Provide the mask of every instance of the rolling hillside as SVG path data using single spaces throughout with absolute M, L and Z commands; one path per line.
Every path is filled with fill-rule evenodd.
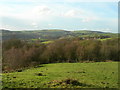
M 32 68 L 17 72 L 9 73 L 4 73 L 3 76 L 3 88 L 118 88 L 118 62 L 98 62 L 94 63 L 62 63 L 44 64 L 40 65 Z
M 2 38 L 3 40 L 7 40 L 13 38 L 21 39 L 23 40 L 38 39 L 50 39 L 48 40 L 54 39 L 52 40 L 56 39 L 65 38 L 82 37 L 101 37 L 108 38 L 117 37 L 117 34 L 113 33 L 108 33 L 97 31 L 84 30 L 76 31 L 69 31 L 61 30 L 57 30 L 53 29 L 55 30 L 35 30 L 31 31 L 33 30 L 29 31 L 16 31 L 2 30 Z

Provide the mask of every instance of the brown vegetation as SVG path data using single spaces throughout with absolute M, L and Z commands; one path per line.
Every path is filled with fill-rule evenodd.
M 8 71 L 26 67 L 33 65 L 47 63 L 65 62 L 83 62 L 103 61 L 107 60 L 118 61 L 119 59 L 119 55 L 120 51 L 118 47 L 118 39 L 114 39 L 102 41 L 96 40 L 88 40 L 70 39 L 63 39 L 57 40 L 53 43 L 47 44 L 41 44 L 40 42 L 32 43 L 24 42 L 20 40 L 15 39 L 11 39 L 13 40 L 10 40 L 3 42 L 3 70 L 8 70 Z

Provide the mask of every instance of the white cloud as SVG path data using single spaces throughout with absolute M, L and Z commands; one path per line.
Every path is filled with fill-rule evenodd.
M 113 30 L 110 28 L 101 28 L 103 29 L 98 29 L 95 31 L 100 31 L 107 32 L 111 32 Z
M 84 17 L 82 20 L 82 22 L 86 23 L 87 22 L 98 20 L 100 20 L 96 17 Z
M 90 30 L 87 28 L 83 28 L 80 30 Z
M 119 0 L 64 0 L 64 2 L 119 2 Z
M 45 5 L 33 6 L 29 7 L 25 6 L 21 6 L 21 9 L 20 6 L 11 6 L 13 7 L 8 6 L 0 5 L 1 9 L 0 7 L 0 13 L 1 11 L 0 16 L 1 17 L 10 17 L 23 20 L 29 20 L 27 21 L 31 20 L 35 21 L 34 20 L 36 21 L 37 19 L 37 21 L 44 20 L 44 21 L 51 17 L 53 13 L 51 9 L 47 6 Z
M 70 10 L 69 10 L 65 13 L 63 15 L 64 17 L 71 18 L 80 18 L 82 22 L 89 22 L 95 20 L 99 20 L 99 18 L 96 14 L 95 16 L 95 13 L 90 12 L 83 9 L 72 9 Z
M 91 21 L 91 18 L 85 18 L 87 19 L 83 19 L 82 22 L 87 22 Z
M 48 26 L 52 26 L 52 24 L 48 24 Z
M 8 25 L 2 25 L 1 27 L 0 25 L 0 29 L 6 29 L 16 31 L 17 30 L 18 32 L 19 28 L 14 26 Z
M 38 26 L 33 26 L 36 28 L 38 28 Z
M 69 11 L 64 14 L 64 16 L 69 17 L 74 17 L 75 16 L 77 12 L 75 10 L 71 10 Z
M 24 12 L 19 14 L 18 17 L 19 17 L 30 20 L 32 20 L 30 19 L 38 21 L 42 20 L 40 21 L 44 20 L 44 21 L 50 18 L 52 13 L 51 9 L 47 6 L 43 5 L 41 6 L 37 6 L 33 7 L 28 10 L 27 10 Z
M 84 12 L 82 9 L 78 10 L 74 9 L 70 9 L 72 10 L 69 10 L 63 14 L 63 16 L 68 17 L 82 17 L 80 16 L 85 13 Z
M 49 7 L 44 5 L 42 6 L 37 6 L 33 8 L 32 12 L 40 15 L 47 15 L 51 13 L 51 11 Z
M 33 27 L 37 28 L 38 26 L 38 24 L 34 22 L 32 24 Z
M 7 1 L 14 2 L 30 2 L 34 3 L 47 2 L 119 2 L 119 0 L 10 0 L 12 1 L 8 0 L 1 0 L 1 2 L 9 2 Z
M 15 8 L 9 7 L 10 6 L 0 5 L 0 10 L 1 14 L 0 12 L 0 17 L 7 16 L 13 15 L 11 14 L 13 13 L 10 13 L 15 11 Z
M 33 21 L 32 26 L 36 26 L 38 24 L 34 22 Z

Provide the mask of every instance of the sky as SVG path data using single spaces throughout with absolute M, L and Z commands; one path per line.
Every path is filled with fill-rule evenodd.
M 5 29 L 14 31 L 25 30 L 32 30 L 51 29 L 62 29 L 71 31 L 76 30 L 92 30 L 97 31 L 110 32 L 117 33 L 118 31 L 118 0 L 74 0 L 0 0 L 0 29 Z

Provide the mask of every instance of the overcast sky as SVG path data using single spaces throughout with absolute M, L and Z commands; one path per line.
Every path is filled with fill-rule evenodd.
M 97 2 L 94 0 L 52 0 L 0 0 L 0 27 L 1 29 L 18 30 L 31 30 L 50 29 L 56 29 L 75 30 L 96 30 L 110 32 L 118 32 L 118 0 L 96 0 Z

